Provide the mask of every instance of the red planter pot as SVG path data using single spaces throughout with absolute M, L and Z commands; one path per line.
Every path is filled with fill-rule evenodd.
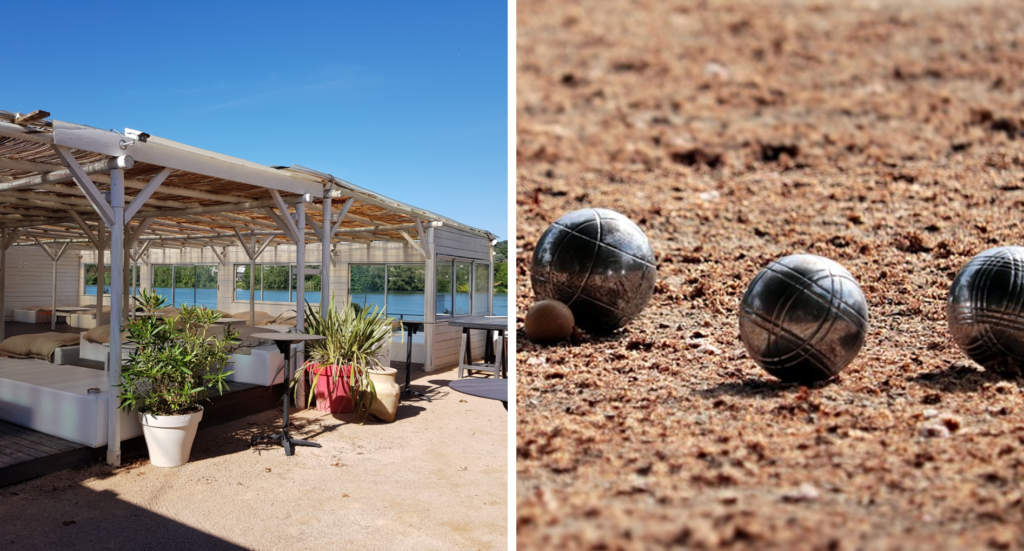
M 314 390 L 314 395 L 316 399 L 316 409 L 322 411 L 333 413 L 352 413 L 354 409 L 354 398 L 350 395 L 349 380 L 352 367 L 348 365 L 342 367 L 337 381 L 334 380 L 334 373 L 339 367 L 330 365 L 315 364 L 309 368 L 309 373 L 313 376 L 320 375 L 316 379 L 316 384 Z

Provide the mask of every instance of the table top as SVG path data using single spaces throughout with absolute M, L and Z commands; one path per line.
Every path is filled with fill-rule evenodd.
M 449 385 L 452 389 L 462 393 L 479 397 L 507 402 L 508 390 L 508 379 L 498 379 L 488 378 L 486 379 L 460 379 L 452 381 Z
M 478 316 L 471 316 L 455 318 L 448 321 L 449 326 L 461 327 L 473 329 L 508 330 L 508 316 Z
M 56 310 L 59 312 L 63 311 L 64 312 L 70 312 L 87 311 L 96 310 L 95 306 L 91 307 L 58 307 Z
M 253 338 L 268 340 L 292 342 L 297 342 L 319 340 L 325 339 L 325 336 L 297 333 L 266 332 L 268 333 L 255 333 L 249 336 Z

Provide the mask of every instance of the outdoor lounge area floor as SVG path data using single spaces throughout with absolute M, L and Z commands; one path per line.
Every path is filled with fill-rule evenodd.
M 350 548 L 489 549 L 508 547 L 508 415 L 500 403 L 452 392 L 447 384 L 456 378 L 457 368 L 432 373 L 414 372 L 413 388 L 429 389 L 433 402 L 415 401 L 400 405 L 395 422 L 387 424 L 371 420 L 363 424 L 354 423 L 351 415 L 331 415 L 309 408 L 292 416 L 292 434 L 321 443 L 323 448 L 299 448 L 291 458 L 278 446 L 249 447 L 250 436 L 280 429 L 281 413 L 279 408 L 199 431 L 188 465 L 164 470 L 139 459 L 114 470 L 101 462 L 70 469 L 0 489 L 0 518 L 4 519 L 0 545 L 4 549 L 182 549 L 346 549 Z

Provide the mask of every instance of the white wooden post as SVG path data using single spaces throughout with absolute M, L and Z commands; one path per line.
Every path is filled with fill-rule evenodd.
M 121 439 L 118 393 L 114 387 L 120 383 L 121 375 L 121 357 L 122 307 L 124 280 L 124 272 L 121 268 L 124 264 L 124 231 L 125 227 L 124 218 L 125 203 L 124 190 L 124 174 L 122 168 L 110 171 L 111 189 L 111 205 L 113 212 L 113 223 L 110 228 L 111 234 L 111 254 L 112 274 L 110 332 L 109 365 L 107 463 L 113 467 L 121 466 Z
M 255 251 L 256 249 L 256 237 L 254 231 L 250 233 L 251 242 L 249 255 L 250 257 L 250 298 L 249 302 L 250 310 L 250 328 L 255 328 L 255 281 L 256 259 Z
M 323 199 L 323 213 L 321 233 L 321 299 L 320 303 L 321 315 L 326 313 L 330 304 L 330 293 L 331 239 L 333 235 L 331 231 L 332 225 L 331 219 L 332 215 L 331 205 L 332 199 L 328 197 Z
M 424 370 L 431 371 L 433 366 L 433 339 L 435 331 L 436 313 L 436 257 L 434 247 L 434 227 L 430 226 L 426 230 L 425 246 L 427 253 L 425 264 L 425 302 L 424 319 L 426 323 L 424 329 L 424 343 L 425 347 Z M 411 339 L 407 346 L 412 347 Z
M 97 277 L 96 302 L 96 321 L 97 325 L 102 325 L 102 315 L 104 294 L 105 266 L 105 252 L 106 244 L 109 240 L 104 221 L 99 220 L 97 230 L 97 235 L 101 244 L 97 246 Z
M 305 282 L 305 229 L 306 225 L 305 214 L 305 202 L 301 201 L 295 204 L 297 220 L 294 226 L 299 230 L 295 232 L 297 238 L 296 245 L 296 270 L 297 288 L 296 299 L 297 305 L 296 314 L 296 331 L 301 334 L 304 330 L 304 314 L 305 298 L 304 294 Z M 297 354 L 293 355 L 296 367 L 304 364 L 304 344 L 299 342 Z M 303 386 L 296 404 L 296 408 L 302 407 L 306 402 L 306 392 Z M 286 209 L 281 215 L 287 217 L 288 213 Z M 289 373 L 295 373 L 294 367 Z
M 488 286 L 488 315 L 494 315 L 493 303 L 494 279 L 494 240 L 489 243 L 489 263 Z
M 53 262 L 52 281 L 51 310 L 51 330 L 55 330 L 56 318 L 55 308 L 56 306 L 57 275 L 57 263 L 67 250 L 70 244 L 66 242 L 56 252 L 52 251 L 36 237 L 33 237 L 35 241 Z

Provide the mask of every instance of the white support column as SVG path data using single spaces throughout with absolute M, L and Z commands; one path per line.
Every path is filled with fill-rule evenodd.
M 433 365 L 433 345 L 436 317 L 436 257 L 434 251 L 434 227 L 428 227 L 426 231 L 425 246 L 428 253 L 425 263 L 425 302 L 424 319 L 426 323 L 424 329 L 424 342 L 425 350 L 424 371 L 432 371 Z M 411 340 L 407 345 L 412 346 Z
M 105 249 L 111 238 L 111 234 L 107 233 L 104 223 L 101 219 L 98 223 L 97 234 L 100 245 L 97 246 L 97 278 L 96 301 L 96 314 L 97 325 L 103 325 L 102 314 L 104 298 L 105 273 L 106 275 L 105 262 Z
M 296 246 L 296 300 L 297 304 L 296 313 L 296 331 L 301 334 L 304 330 L 304 314 L 305 298 L 304 294 L 305 282 L 305 230 L 306 225 L 305 214 L 305 202 L 301 201 L 295 204 L 296 218 L 295 226 L 304 230 L 295 232 L 297 237 Z M 304 344 L 299 342 L 297 353 L 292 355 L 296 366 L 303 365 L 304 361 Z M 296 408 L 302 407 L 306 402 L 305 388 L 302 388 Z M 287 218 L 288 214 L 286 210 L 281 213 Z M 295 368 L 290 369 L 289 373 L 295 373 Z
M 496 240 L 490 241 L 489 250 L 489 258 L 488 291 L 488 315 L 494 315 L 493 303 L 494 287 L 494 275 L 495 271 L 494 258 L 494 245 Z
M 331 289 L 330 281 L 331 273 L 331 239 L 333 235 L 332 228 L 332 212 L 331 207 L 332 199 L 328 197 L 323 199 L 323 214 L 321 234 L 321 299 L 320 303 L 321 315 L 324 315 L 332 305 L 330 305 L 331 297 L 330 293 Z
M 56 306 L 57 276 L 57 264 L 68 248 L 71 243 L 63 243 L 59 250 L 51 251 L 48 246 L 39 241 L 38 237 L 33 237 L 34 240 L 53 262 L 52 281 L 51 311 L 51 330 L 55 330 L 56 318 L 55 310 Z
M 296 233 L 298 239 L 296 243 L 296 297 L 297 309 L 296 323 L 297 331 L 302 332 L 304 328 L 304 314 L 305 298 L 304 294 L 305 270 L 305 234 L 303 230 Z M 297 219 L 296 227 L 305 228 L 305 202 L 300 202 L 295 204 Z
M 118 408 L 119 402 L 115 388 L 121 381 L 121 348 L 122 318 L 121 320 L 124 280 L 122 266 L 124 262 L 125 199 L 124 194 L 124 174 L 122 168 L 110 171 L 111 187 L 111 206 L 113 214 L 113 223 L 110 228 L 111 260 L 112 271 L 110 341 L 108 365 L 109 366 L 107 452 L 107 463 L 115 467 L 120 466 L 121 459 L 120 416 Z

